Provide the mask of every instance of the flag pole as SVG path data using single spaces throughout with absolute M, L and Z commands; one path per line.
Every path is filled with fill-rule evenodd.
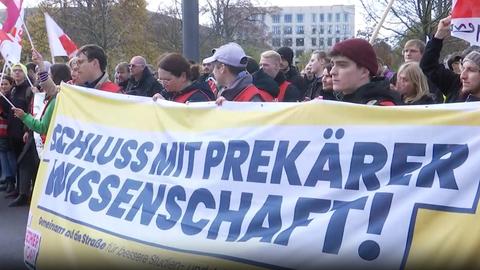
M 26 32 L 31 45 L 32 49 L 35 49 L 33 42 L 27 27 L 24 20 L 23 16 L 20 15 L 23 23 L 23 26 Z
M 25 74 L 25 76 L 27 80 L 31 87 L 35 87 L 31 81 L 28 75 L 28 74 L 29 73 Z
M 369 42 L 371 43 L 369 44 L 373 44 L 378 35 L 379 31 L 383 24 L 385 20 L 393 5 L 394 1 L 395 0 L 390 0 L 381 18 L 381 19 L 377 25 L 374 32 L 371 37 Z

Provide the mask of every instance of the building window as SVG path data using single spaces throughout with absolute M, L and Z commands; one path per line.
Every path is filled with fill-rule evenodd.
M 304 34 L 304 27 L 302 26 L 297 26 L 296 29 L 296 34 Z
M 328 34 L 332 34 L 332 25 L 328 25 L 327 35 Z
M 346 25 L 343 25 L 343 34 L 346 34 L 344 35 L 348 34 L 348 25 L 344 24 Z
M 316 38 L 312 38 L 311 41 L 311 45 L 313 46 L 317 46 L 317 39 Z
M 313 25 L 311 28 L 312 30 L 311 32 L 314 36 L 316 34 L 317 30 L 316 26 Z
M 335 40 L 335 43 L 339 43 L 340 42 L 340 38 L 338 36 Z
M 299 47 L 304 46 L 304 38 L 296 38 L 296 46 Z
M 292 27 L 290 26 L 284 26 L 284 34 L 292 34 Z
M 272 33 L 276 35 L 280 35 L 281 33 L 281 27 L 279 26 L 273 26 L 272 31 Z
M 328 38 L 327 44 L 328 46 L 332 46 L 332 38 L 330 38 L 332 37 Z
M 303 23 L 304 15 L 302 14 L 297 14 L 296 16 L 297 20 L 297 23 Z
M 272 38 L 272 46 L 275 47 L 280 47 L 281 45 L 281 39 L 279 38 Z
M 304 52 L 303 50 L 296 50 L 295 52 L 295 56 L 298 57 L 302 56 Z
M 347 22 L 348 22 L 349 16 L 349 14 L 348 13 L 344 13 L 344 21 Z
M 336 29 L 335 32 L 336 34 L 340 34 L 340 25 L 336 25 Z
M 324 22 L 324 14 L 319 14 L 319 20 L 320 22 Z
M 341 13 L 337 13 L 335 14 L 336 22 L 340 22 L 341 15 L 339 14 Z
M 328 13 L 327 18 L 327 22 L 332 22 L 332 13 Z
M 324 46 L 325 46 L 324 38 L 319 38 L 319 46 L 323 47 Z
M 292 38 L 285 38 L 283 41 L 283 46 L 290 47 L 292 46 Z
M 324 26 L 322 25 L 320 25 L 319 34 L 323 35 L 324 33 Z
M 275 23 L 280 23 L 280 15 L 276 14 L 274 15 L 272 15 L 272 22 Z
M 312 22 L 316 22 L 316 20 L 317 14 L 312 14 Z
M 284 22 L 287 23 L 291 23 L 292 21 L 292 15 L 290 14 L 285 14 L 284 17 Z

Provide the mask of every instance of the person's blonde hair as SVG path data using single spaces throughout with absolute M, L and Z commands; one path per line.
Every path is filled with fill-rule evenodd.
M 411 81 L 414 87 L 415 94 L 410 96 L 404 96 L 403 98 L 405 103 L 411 103 L 415 102 L 419 100 L 424 96 L 430 94 L 429 89 L 427 78 L 417 62 L 407 62 L 400 66 L 397 74 L 397 78 L 402 72 L 410 82 Z M 398 82 L 398 77 L 397 80 Z
M 269 50 L 267 51 L 266 51 L 261 54 L 261 58 L 271 59 L 275 61 L 276 62 L 281 63 L 281 55 L 277 52 L 273 50 Z

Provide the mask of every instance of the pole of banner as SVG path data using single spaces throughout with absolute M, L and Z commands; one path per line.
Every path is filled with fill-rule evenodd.
M 385 20 L 393 5 L 394 1 L 395 0 L 390 0 L 383 14 L 372 35 L 369 42 L 373 45 L 374 42 L 378 35 L 380 28 L 382 27 Z
M 2 71 L 0 78 L 0 84 L 3 80 L 5 71 L 7 65 L 6 61 L 5 61 Z M 0 95 L 13 107 L 15 107 L 11 101 L 1 92 L 3 91 L 0 91 Z

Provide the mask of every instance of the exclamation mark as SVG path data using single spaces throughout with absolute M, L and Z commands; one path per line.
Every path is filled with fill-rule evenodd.
M 393 194 L 391 193 L 376 193 L 373 199 L 370 213 L 369 222 L 367 233 L 372 234 L 380 235 L 382 231 L 385 222 L 390 210 Z M 359 256 L 363 259 L 369 261 L 376 259 L 380 253 L 380 248 L 379 244 L 375 241 L 371 240 L 366 240 L 359 245 L 358 252 Z

